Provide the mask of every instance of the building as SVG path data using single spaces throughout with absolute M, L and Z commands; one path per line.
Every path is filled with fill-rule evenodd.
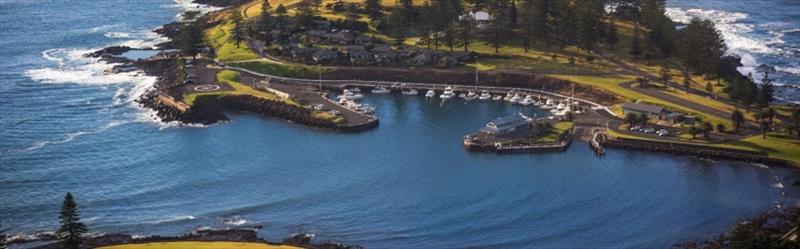
M 481 132 L 493 135 L 507 134 L 508 133 L 521 130 L 528 130 L 533 128 L 533 119 L 530 118 L 520 113 L 510 116 L 497 118 L 487 123 L 485 127 L 481 131 Z
M 669 112 L 664 108 L 659 106 L 643 104 L 639 103 L 630 103 L 623 103 L 623 110 L 624 114 L 633 113 L 638 115 L 643 114 L 647 115 L 648 117 L 653 118 L 660 120 L 664 119 Z
M 312 58 L 315 62 L 320 63 L 328 63 L 336 60 L 340 57 L 338 51 L 330 49 L 323 49 L 313 53 Z

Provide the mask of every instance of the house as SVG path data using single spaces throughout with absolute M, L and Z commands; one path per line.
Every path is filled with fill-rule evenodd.
M 378 53 L 391 52 L 392 50 L 391 46 L 390 46 L 386 44 L 376 44 L 371 50 L 371 52 Z
M 310 47 L 305 47 L 303 48 L 295 48 L 291 50 L 291 54 L 294 59 L 307 59 L 311 58 L 312 55 L 319 50 L 318 48 Z
M 357 64 L 369 64 L 373 61 L 372 59 L 373 57 L 371 53 L 365 50 L 355 50 L 348 52 L 348 56 L 349 56 L 352 63 Z
M 644 114 L 651 118 L 656 118 L 660 120 L 665 118 L 665 116 L 670 113 L 664 108 L 660 106 L 650 105 L 638 103 L 632 103 L 628 102 L 623 104 L 623 110 L 624 114 L 633 113 L 639 115 Z
M 320 63 L 329 63 L 333 61 L 338 60 L 339 56 L 339 55 L 338 51 L 331 49 L 323 49 L 313 53 L 312 58 L 315 62 Z
M 518 112 L 517 114 L 505 117 L 496 118 L 488 123 L 487 122 L 486 126 L 480 131 L 487 134 L 496 135 L 505 134 L 516 131 L 524 130 L 528 130 L 533 128 L 533 119 L 530 118 Z
M 356 36 L 353 41 L 354 43 L 355 44 L 362 45 L 367 44 L 372 42 L 373 40 L 371 37 L 363 35 Z

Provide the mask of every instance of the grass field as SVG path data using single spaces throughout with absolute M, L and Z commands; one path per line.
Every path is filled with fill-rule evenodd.
M 231 39 L 230 32 L 232 24 L 228 23 L 223 23 L 205 31 L 205 39 L 206 43 L 213 47 L 216 53 L 216 58 L 222 61 L 236 61 L 256 59 L 260 57 L 249 49 L 246 44 L 242 43 L 237 47 Z
M 229 242 L 159 242 L 155 243 L 130 244 L 102 247 L 99 249 L 300 249 L 300 247 L 281 245 L 272 245 L 261 243 L 230 242 Z
M 313 76 L 318 75 L 320 71 L 327 72 L 331 70 L 330 68 L 322 67 L 321 68 L 294 64 L 279 64 L 266 61 L 247 61 L 245 62 L 237 62 L 229 63 L 228 65 L 239 67 L 260 73 L 284 77 L 294 77 Z
M 562 134 L 566 131 L 573 128 L 573 122 L 563 121 L 562 122 L 558 122 L 554 124 L 552 129 L 545 135 L 537 139 L 537 142 L 546 143 L 552 143 L 556 142 L 561 135 Z

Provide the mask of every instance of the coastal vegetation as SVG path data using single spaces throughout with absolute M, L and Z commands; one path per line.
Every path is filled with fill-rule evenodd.
M 298 249 L 302 247 L 282 245 L 273 245 L 264 243 L 242 242 L 205 242 L 194 241 L 190 242 L 165 242 L 143 243 L 130 244 L 100 247 L 100 249 L 185 249 L 189 248 L 196 249 Z
M 205 41 L 209 46 L 213 47 L 218 60 L 226 62 L 231 61 L 238 61 L 256 59 L 260 57 L 251 50 L 250 50 L 248 46 L 237 45 L 233 40 L 233 35 L 232 28 L 235 26 L 230 22 L 224 22 L 205 31 Z
M 317 74 L 331 71 L 331 68 L 319 67 L 315 67 L 293 64 L 284 64 L 276 63 L 266 60 L 255 60 L 251 61 L 235 62 L 227 64 L 229 65 L 246 69 L 259 73 L 282 77 L 305 77 L 310 78 Z

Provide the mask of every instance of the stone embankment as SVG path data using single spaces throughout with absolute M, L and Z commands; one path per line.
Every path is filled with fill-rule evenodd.
M 689 155 L 717 159 L 722 159 L 769 164 L 773 165 L 790 166 L 795 165 L 795 162 L 790 161 L 777 158 L 773 158 L 758 152 L 728 148 L 713 147 L 709 146 L 663 141 L 655 141 L 634 139 L 618 138 L 606 139 L 600 144 L 605 147 L 637 150 L 668 153 L 682 155 Z

